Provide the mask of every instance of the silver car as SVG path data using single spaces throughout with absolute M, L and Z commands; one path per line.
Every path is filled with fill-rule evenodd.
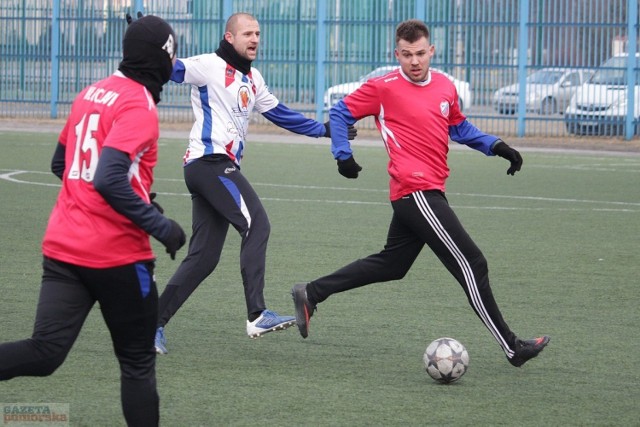
M 369 79 L 382 76 L 400 67 L 396 65 L 394 66 L 385 66 L 379 67 L 367 74 L 360 77 L 358 81 L 339 84 L 331 87 L 324 92 L 324 107 L 325 111 L 329 109 L 347 95 L 353 92 L 365 83 Z M 443 74 L 453 82 L 459 97 L 459 105 L 461 110 L 468 108 L 472 105 L 472 96 L 469 83 L 464 81 L 459 80 L 449 74 L 431 66 L 430 70 Z
M 542 114 L 554 114 L 565 110 L 574 94 L 580 87 L 591 76 L 591 72 L 584 70 L 564 68 L 543 68 L 529 75 L 526 80 L 526 86 L 525 99 L 526 111 Z M 499 114 L 515 114 L 518 109 L 520 90 L 518 83 L 498 89 L 493 95 L 493 107 Z
M 633 116 L 636 122 L 633 133 L 640 136 L 640 73 L 635 72 L 631 80 L 633 87 L 628 87 L 627 68 L 628 54 L 624 53 L 614 56 L 603 63 L 596 71 L 592 78 L 583 85 L 575 94 L 565 113 L 565 124 L 569 134 L 588 135 L 605 135 L 609 136 L 625 134 L 626 118 L 630 100 L 630 89 L 633 93 L 634 105 L 632 106 Z M 636 53 L 635 69 L 640 68 L 640 53 Z

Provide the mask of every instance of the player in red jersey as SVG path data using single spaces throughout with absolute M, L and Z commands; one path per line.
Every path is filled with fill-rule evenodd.
M 186 237 L 181 227 L 174 221 L 165 217 L 158 206 L 152 203 L 150 193 L 157 156 L 159 131 L 156 105 L 160 100 L 161 87 L 169 80 L 175 58 L 175 35 L 170 25 L 156 16 L 146 16 L 130 23 L 123 40 L 123 58 L 114 74 L 85 88 L 75 98 L 52 160 L 52 172 L 62 180 L 62 188 L 50 217 L 43 241 L 44 268 L 33 334 L 30 339 L 0 344 L 0 381 L 20 376 L 49 376 L 62 364 L 76 339 L 92 306 L 98 301 L 105 322 L 110 332 L 121 371 L 121 396 L 124 415 L 128 425 L 151 426 L 159 423 L 159 400 L 156 387 L 154 338 L 157 319 L 158 296 L 153 274 L 155 258 L 149 240 L 149 234 L 162 242 L 173 259 L 177 250 L 185 243 Z
M 550 340 L 548 336 L 522 341 L 511 331 L 501 314 L 490 288 L 487 263 L 482 253 L 461 225 L 445 196 L 445 182 L 449 174 L 447 159 L 449 139 L 483 152 L 487 156 L 497 155 L 510 161 L 508 174 L 513 175 L 521 169 L 522 156 L 497 137 L 483 133 L 469 122 L 460 111 L 455 87 L 447 77 L 428 68 L 435 49 L 430 43 L 429 30 L 422 21 L 408 20 L 397 26 L 395 55 L 401 69 L 369 81 L 336 105 L 330 112 L 330 124 L 332 131 L 332 151 L 338 163 L 339 173 L 348 178 L 357 178 L 362 168 L 355 162 L 346 134 L 346 127 L 367 116 L 374 116 L 389 156 L 390 196 L 393 212 L 385 247 L 381 252 L 356 261 L 329 275 L 310 282 L 295 285 L 292 290 L 298 328 L 303 337 L 307 338 L 310 318 L 318 304 L 334 294 L 374 283 L 402 279 L 426 244 L 462 286 L 473 309 L 498 342 L 512 365 L 520 366 L 540 352 Z

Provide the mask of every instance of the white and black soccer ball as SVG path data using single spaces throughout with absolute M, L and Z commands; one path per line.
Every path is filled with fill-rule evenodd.
M 429 375 L 435 380 L 440 383 L 450 383 L 455 381 L 462 377 L 467 370 L 469 363 L 469 356 L 465 347 L 458 341 L 452 338 L 444 337 L 435 340 L 428 345 L 423 356 L 424 367 Z

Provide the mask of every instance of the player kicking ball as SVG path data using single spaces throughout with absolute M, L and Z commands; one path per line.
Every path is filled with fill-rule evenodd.
M 455 85 L 444 75 L 429 69 L 431 59 L 435 52 L 427 26 L 419 20 L 407 20 L 397 26 L 395 55 L 401 68 L 368 81 L 333 107 L 329 112 L 332 131 L 332 150 L 340 174 L 351 179 L 357 178 L 362 169 L 355 160 L 347 135 L 347 127 L 368 116 L 374 117 L 389 156 L 390 198 L 393 212 L 384 249 L 380 252 L 355 261 L 331 274 L 309 282 L 295 285 L 292 290 L 298 328 L 303 338 L 308 336 L 310 319 L 317 305 L 333 295 L 370 284 L 400 279 L 404 277 L 426 244 L 431 249 L 462 287 L 472 308 L 503 350 L 512 366 L 520 366 L 538 355 L 550 341 L 548 336 L 525 340 L 518 338 L 511 330 L 502 316 L 491 290 L 486 259 L 464 228 L 449 205 L 445 195 L 445 182 L 449 174 L 447 159 L 449 139 L 491 156 L 497 155 L 511 162 L 506 174 L 513 175 L 520 170 L 523 162 L 521 155 L 499 138 L 482 132 L 468 121 L 460 110 Z

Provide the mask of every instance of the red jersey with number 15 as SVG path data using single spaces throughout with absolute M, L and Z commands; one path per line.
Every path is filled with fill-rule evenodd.
M 144 201 L 149 202 L 149 194 L 153 179 L 153 168 L 157 161 L 157 142 L 159 135 L 157 110 L 151 95 L 144 86 L 118 73 L 89 86 L 79 93 L 72 105 L 70 115 L 58 140 L 65 147 L 65 167 L 61 190 L 50 217 L 43 241 L 43 254 L 48 257 L 73 264 L 92 268 L 108 268 L 154 258 L 148 235 L 128 219 L 114 210 L 94 188 L 93 180 L 103 147 L 110 147 L 128 154 L 132 162 L 128 175 L 132 188 Z

